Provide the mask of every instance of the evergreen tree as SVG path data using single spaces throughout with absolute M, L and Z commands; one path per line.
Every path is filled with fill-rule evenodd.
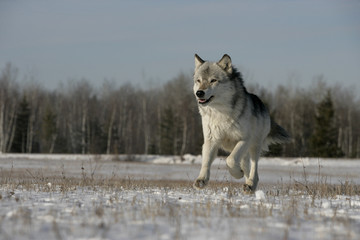
M 264 154 L 264 156 L 269 157 L 278 157 L 282 155 L 283 149 L 282 145 L 280 144 L 273 144 L 269 146 L 269 151 Z
M 43 152 L 47 152 L 52 153 L 54 149 L 55 139 L 56 141 L 57 135 L 57 129 L 56 122 L 57 118 L 56 114 L 49 105 L 46 109 L 45 114 L 42 120 L 42 133 L 43 147 Z
M 92 154 L 98 154 L 105 153 L 106 151 L 106 147 L 107 139 L 104 132 L 103 128 L 101 125 L 99 118 L 95 117 L 90 121 L 90 122 L 89 151 Z M 114 138 L 116 138 L 116 132 L 114 128 L 113 133 Z
M 175 119 L 173 111 L 170 107 L 166 107 L 163 112 L 161 119 L 160 132 L 160 153 L 165 155 L 169 155 L 174 154 L 174 142 L 173 144 L 174 136 L 174 123 Z
M 317 108 L 317 112 L 315 118 L 315 128 L 310 140 L 311 154 L 315 157 L 341 157 L 344 155 L 340 148 L 337 145 L 337 128 L 335 125 L 334 113 L 334 109 L 331 95 L 329 90 L 324 99 L 318 104 Z
M 12 142 L 11 152 L 21 153 L 25 153 L 26 151 L 27 138 L 30 114 L 30 109 L 29 104 L 25 96 L 24 96 L 21 102 L 20 101 L 19 109 L 17 113 L 16 121 L 16 125 L 13 143 Z
M 180 117 L 176 115 L 174 109 L 169 106 L 164 108 L 163 113 L 161 117 L 160 132 L 160 154 L 167 155 L 179 155 L 181 150 L 182 140 L 183 122 Z

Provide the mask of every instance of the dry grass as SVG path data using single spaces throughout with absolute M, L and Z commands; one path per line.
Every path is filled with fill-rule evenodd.
M 120 188 L 125 189 L 162 188 L 175 190 L 187 188 L 192 188 L 193 181 L 189 180 L 154 180 L 148 179 L 144 180 L 132 179 L 129 177 L 125 178 L 114 175 L 110 177 L 98 177 L 96 174 L 96 169 L 92 169 L 87 172 L 84 169 L 79 176 L 75 176 L 67 177 L 63 169 L 56 172 L 50 172 L 43 170 L 31 170 L 27 169 L 17 170 L 12 168 L 10 169 L 0 169 L 0 185 L 6 185 L 10 188 L 16 188 L 19 184 L 25 189 L 31 189 L 35 186 L 47 185 L 50 181 L 53 187 L 58 186 L 65 190 L 67 189 L 71 190 L 75 187 L 98 187 L 115 190 Z M 317 198 L 324 198 L 333 197 L 337 195 L 344 195 L 351 196 L 360 195 L 360 186 L 350 181 L 341 182 L 338 184 L 331 184 L 327 182 L 326 176 L 319 176 L 316 181 L 312 182 L 308 181 L 305 173 L 302 181 L 294 180 L 284 183 L 282 182 L 275 185 L 269 185 L 265 183 L 260 183 L 259 188 L 265 191 L 267 195 L 276 196 L 293 194 L 308 195 Z M 242 182 L 216 181 L 210 182 L 207 188 L 215 192 L 224 188 L 228 188 L 229 196 L 238 194 L 242 186 Z
M 257 199 L 252 195 L 244 196 L 241 183 L 222 181 L 212 181 L 206 189 L 201 191 L 202 195 L 192 188 L 192 181 L 158 180 L 138 180 L 116 176 L 104 177 L 96 175 L 97 167 L 96 164 L 86 171 L 84 167 L 78 176 L 68 177 L 63 168 L 55 172 L 28 169 L 18 170 L 13 168 L 0 170 L 0 188 L 5 189 L 0 196 L 0 203 L 6 199 L 12 198 L 17 202 L 23 202 L 22 197 L 15 194 L 16 190 L 35 192 L 42 192 L 66 195 L 80 189 L 85 189 L 85 194 L 112 194 L 105 204 L 102 200 L 96 201 L 90 209 L 94 218 L 99 219 L 97 227 L 104 236 L 109 233 L 111 226 L 103 220 L 106 218 L 111 219 L 112 224 L 127 228 L 134 222 L 151 222 L 151 232 L 159 237 L 161 233 L 159 226 L 164 221 L 172 228 L 172 239 L 186 239 L 186 233 L 183 229 L 185 224 L 188 228 L 190 220 L 192 226 L 211 229 L 218 227 L 215 219 L 224 219 L 228 219 L 225 228 L 232 229 L 225 239 L 235 239 L 238 233 L 235 225 L 241 223 L 249 225 L 249 239 L 256 239 L 264 233 L 271 233 L 271 227 L 266 219 L 275 219 L 283 224 L 282 231 L 277 237 L 284 239 L 291 239 L 291 229 L 300 227 L 308 221 L 312 221 L 317 224 L 322 221 L 327 222 L 334 226 L 340 225 L 347 229 L 346 235 L 335 232 L 334 235 L 351 239 L 354 224 L 346 212 L 340 214 L 341 207 L 346 205 L 351 208 L 351 197 L 360 195 L 360 186 L 349 181 L 337 184 L 328 184 L 326 177 L 319 173 L 316 181 L 308 181 L 305 168 L 302 181 L 292 180 L 286 183 L 281 182 L 275 185 L 260 184 L 258 188 L 265 193 L 266 199 Z M 348 196 L 346 202 L 332 206 L 333 213 L 331 217 L 327 216 L 319 220 L 319 213 L 323 200 L 331 200 L 343 195 Z M 67 228 L 54 217 L 52 224 L 53 235 L 58 239 L 63 239 Z M 19 206 L 18 217 L 23 222 L 31 222 L 32 220 L 27 209 Z M 74 207 L 74 217 L 83 214 L 80 209 Z M 197 200 L 190 202 L 183 202 L 185 196 Z M 162 196 L 152 199 L 154 192 L 159 192 Z M 0 231 L 5 218 L 0 216 Z M 11 239 L 11 234 L 6 232 L 3 227 L 2 231 Z M 132 211 L 126 210 L 123 205 L 132 207 Z M 128 193 L 135 194 L 129 199 Z M 211 196 L 222 196 L 217 198 Z M 198 195 L 198 199 L 193 197 Z M 56 217 L 56 213 L 51 213 Z
M 148 179 L 144 180 L 132 179 L 129 177 L 125 178 L 114 175 L 110 177 L 100 177 L 96 175 L 96 167 L 88 171 L 82 170 L 82 173 L 78 176 L 67 177 L 63 169 L 56 172 L 50 172 L 43 170 L 34 170 L 24 169 L 20 170 L 12 169 L 0 169 L 0 187 L 5 185 L 10 189 L 15 188 L 20 185 L 25 189 L 29 190 L 41 187 L 41 191 L 51 191 L 58 187 L 64 191 L 71 190 L 77 187 L 99 188 L 110 189 L 115 191 L 119 189 L 134 190 L 139 190 L 149 188 L 156 188 L 174 190 L 192 189 L 193 182 L 189 180 L 154 180 Z M 306 176 L 306 171 L 301 181 L 293 180 L 286 183 L 281 182 L 275 185 L 269 185 L 265 183 L 260 183 L 258 189 L 262 190 L 269 196 L 277 197 L 283 195 L 306 195 L 315 198 L 331 198 L 338 195 L 355 196 L 360 195 L 360 186 L 351 181 L 340 182 L 339 184 L 333 184 L 327 183 L 327 177 L 319 175 L 316 181 L 310 182 Z M 206 189 L 216 192 L 221 191 L 226 187 L 229 197 L 235 196 L 241 194 L 242 182 L 216 181 L 210 182 Z M 48 183 L 52 183 L 50 188 Z

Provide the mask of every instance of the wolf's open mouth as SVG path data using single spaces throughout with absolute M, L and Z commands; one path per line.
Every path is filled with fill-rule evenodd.
M 211 98 L 205 99 L 198 99 L 199 104 L 204 104 L 208 103 L 212 100 L 213 96 L 209 97 Z

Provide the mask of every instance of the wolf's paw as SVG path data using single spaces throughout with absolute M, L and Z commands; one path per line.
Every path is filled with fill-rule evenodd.
M 255 188 L 254 190 L 253 187 L 247 184 L 244 184 L 243 186 L 243 190 L 245 194 L 252 194 L 255 192 Z
M 207 185 L 208 181 L 204 179 L 196 179 L 193 185 L 194 188 L 200 190 L 198 189 L 202 189 Z

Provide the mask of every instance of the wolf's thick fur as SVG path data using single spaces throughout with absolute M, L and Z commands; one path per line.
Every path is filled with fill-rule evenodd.
M 194 187 L 200 189 L 204 187 L 208 183 L 210 175 L 210 168 L 219 148 L 221 148 L 231 153 L 226 160 L 229 171 L 232 176 L 237 179 L 241 178 L 245 175 L 245 181 L 244 190 L 247 192 L 254 192 L 257 186 L 259 178 L 257 168 L 260 155 L 262 151 L 268 150 L 268 145 L 272 143 L 280 143 L 287 142 L 290 138 L 287 132 L 270 118 L 268 110 L 260 99 L 255 95 L 247 92 L 243 84 L 243 80 L 241 74 L 232 65 L 231 58 L 226 54 L 217 62 L 210 62 L 202 60 L 199 56 L 195 54 L 194 93 L 197 99 L 202 121 L 204 140 L 202 151 L 202 164 L 199 176 L 194 183 Z

